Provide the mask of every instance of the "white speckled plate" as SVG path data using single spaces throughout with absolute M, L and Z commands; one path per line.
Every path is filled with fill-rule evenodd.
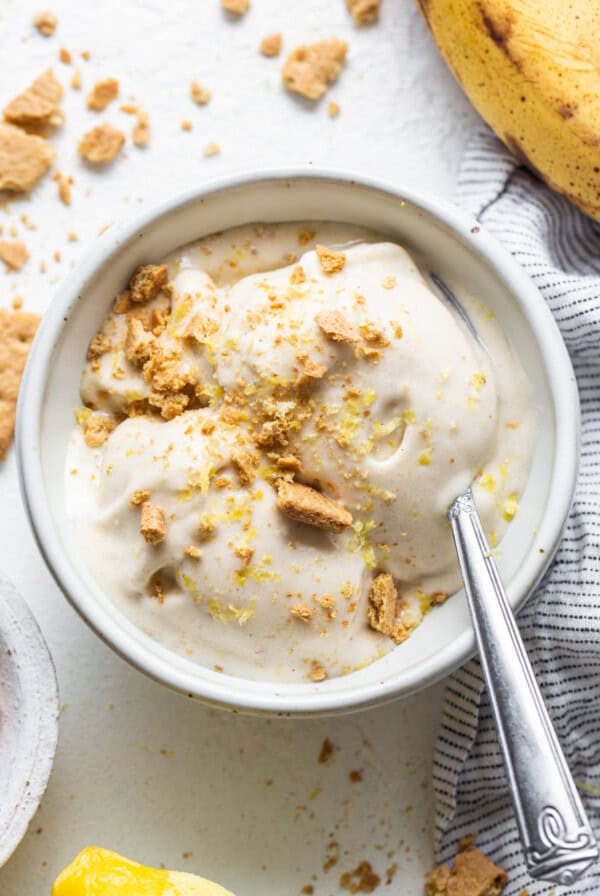
M 27 605 L 9 580 L 0 575 L 0 867 L 8 860 L 22 839 L 44 793 L 55 754 L 58 730 L 58 690 L 53 662 L 37 623 Z

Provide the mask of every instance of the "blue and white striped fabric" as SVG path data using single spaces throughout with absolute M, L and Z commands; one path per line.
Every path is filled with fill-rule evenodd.
M 543 583 L 519 616 L 520 629 L 551 715 L 595 831 L 600 837 L 600 225 L 585 217 L 520 166 L 498 140 L 485 128 L 475 134 L 465 155 L 459 180 L 458 201 L 504 244 L 542 292 L 557 321 L 572 358 L 582 403 L 582 457 L 576 499 L 556 558 Z M 582 881 L 566 889 L 533 881 L 527 876 L 508 794 L 487 692 L 483 688 L 479 662 L 475 659 L 450 678 L 434 763 L 434 783 L 437 801 L 436 828 L 438 860 L 447 861 L 455 854 L 459 837 L 478 831 L 477 845 L 509 873 L 505 896 L 518 896 L 525 887 L 532 896 L 547 894 L 600 896 L 600 866 L 590 870 Z

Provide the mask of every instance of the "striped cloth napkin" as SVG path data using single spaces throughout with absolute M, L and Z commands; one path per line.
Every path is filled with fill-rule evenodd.
M 527 172 L 488 129 L 479 129 L 469 143 L 459 178 L 458 201 L 504 244 L 542 292 L 560 328 L 575 368 L 582 404 L 581 466 L 575 500 L 558 553 L 542 584 L 519 615 L 519 627 L 559 737 L 596 834 L 600 837 L 600 224 L 591 221 Z M 457 850 L 458 838 L 478 831 L 477 845 L 507 871 L 510 878 L 503 896 L 519 896 L 525 887 L 531 896 L 547 894 L 600 896 L 600 866 L 590 869 L 581 881 L 567 888 L 532 881 L 526 871 L 497 742 L 488 694 L 483 686 L 479 660 L 472 660 L 449 679 L 434 762 L 434 784 L 436 795 L 436 847 L 439 861 L 448 862 Z

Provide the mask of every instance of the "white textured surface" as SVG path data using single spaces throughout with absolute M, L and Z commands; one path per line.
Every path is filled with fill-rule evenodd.
M 227 21 L 215 0 L 100 0 L 96 3 L 59 0 L 51 4 L 61 20 L 56 36 L 46 41 L 29 25 L 34 11 L 44 5 L 25 0 L 3 0 L 0 6 L 1 105 L 50 63 L 66 86 L 73 69 L 56 61 L 59 46 L 70 49 L 83 76 L 84 92 L 66 89 L 67 124 L 56 138 L 60 169 L 75 178 L 70 209 L 56 201 L 56 185 L 49 178 L 29 197 L 0 208 L 0 225 L 15 226 L 33 255 L 21 274 L 2 276 L 1 304 L 7 306 L 14 295 L 23 294 L 26 308 L 44 310 L 55 286 L 91 243 L 99 228 L 175 191 L 234 170 L 290 164 L 320 164 L 358 170 L 450 196 L 466 130 L 475 117 L 439 59 L 411 0 L 383 0 L 384 14 L 377 28 L 355 30 L 340 0 L 253 0 L 252 12 L 240 22 Z M 37 554 L 21 508 L 13 453 L 0 471 L 2 566 L 32 605 L 54 653 L 64 705 L 56 766 L 42 807 L 19 851 L 0 873 L 1 896 L 46 896 L 57 872 L 83 846 L 93 842 L 120 850 L 135 858 L 214 876 L 242 896 L 294 894 L 316 874 L 315 896 L 339 894 L 338 875 L 368 857 L 379 874 L 395 861 L 399 866 L 394 886 L 405 896 L 420 894 L 422 869 L 430 862 L 429 764 L 440 699 L 439 687 L 395 706 L 334 721 L 268 721 L 228 715 L 185 702 L 132 671 L 93 636 L 63 600 Z M 284 94 L 279 83 L 280 60 L 265 60 L 256 51 L 261 36 L 281 29 L 286 46 L 335 34 L 350 42 L 349 66 L 329 95 L 343 106 L 339 119 L 329 119 L 325 102 L 315 108 Z M 83 94 L 97 77 L 118 76 L 123 98 L 131 96 L 150 113 L 154 136 L 146 151 L 129 147 L 107 172 L 87 172 L 76 159 L 76 140 L 85 130 L 104 119 L 130 130 L 134 120 L 113 106 L 101 114 L 86 111 Z M 189 82 L 194 78 L 214 88 L 214 100 L 207 108 L 198 108 L 188 99 Z M 341 844 L 340 862 L 325 875 L 321 868 L 329 834 Z M 320 745 L 326 735 L 339 746 L 329 766 L 316 763 Z M 205 160 L 201 149 L 209 140 L 221 143 L 222 155 Z M 349 783 L 347 772 L 363 768 L 363 783 Z M 179 130 L 184 117 L 194 122 L 191 134 Z M 24 213 L 38 228 L 32 231 L 19 220 Z M 78 57 L 85 48 L 93 55 L 88 63 Z M 77 232 L 78 242 L 69 242 L 67 232 Z

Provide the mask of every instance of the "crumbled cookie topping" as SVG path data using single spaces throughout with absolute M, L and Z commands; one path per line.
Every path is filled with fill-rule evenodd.
M 41 34 L 45 37 L 49 37 L 55 32 L 58 22 L 58 18 L 52 11 L 46 10 L 36 14 L 33 19 L 33 24 L 39 32 Z
M 63 92 L 62 86 L 55 77 L 52 70 L 48 69 L 41 75 L 21 94 L 8 103 L 4 110 L 4 117 L 6 122 L 23 127 L 41 128 L 48 126 L 56 126 L 61 125 L 64 119 L 59 105 Z
M 87 445 L 92 448 L 97 448 L 102 446 L 106 442 L 111 432 L 116 428 L 117 423 L 113 418 L 97 414 L 86 415 L 82 423 L 84 439 Z
M 97 164 L 107 164 L 114 160 L 125 142 L 125 138 L 122 132 L 108 123 L 104 123 L 94 128 L 85 134 L 79 143 L 78 152 L 86 161 Z
M 288 90 L 298 93 L 311 100 L 318 100 L 324 95 L 328 87 L 337 80 L 345 61 L 348 47 L 346 43 L 335 38 L 331 38 L 313 44 L 300 46 L 289 55 L 282 69 L 282 80 Z
M 105 109 L 119 94 L 119 83 L 117 79 L 110 77 L 96 82 L 87 97 L 87 106 L 90 110 L 101 111 Z
M 452 869 L 445 865 L 440 866 L 426 875 L 425 896 L 500 896 L 507 881 L 507 874 L 497 866 L 475 847 L 470 846 L 457 855 Z
M 282 47 L 282 33 L 274 33 L 264 37 L 260 43 L 260 51 L 262 55 L 268 58 L 276 57 L 280 54 Z
M 378 887 L 381 881 L 380 876 L 375 873 L 370 863 L 366 860 L 359 863 L 356 868 L 349 872 L 343 873 L 340 877 L 339 883 L 341 888 L 353 894 L 360 893 L 371 893 Z
M 358 342 L 360 338 L 360 334 L 357 328 L 349 322 L 342 312 L 335 310 L 330 310 L 317 313 L 315 320 L 327 338 L 335 342 L 348 343 L 350 344 Z
M 71 193 L 71 186 L 73 183 L 73 178 L 70 176 L 65 176 L 58 170 L 53 176 L 53 180 L 57 182 L 59 199 L 66 205 L 69 206 L 72 198 Z
M 190 91 L 192 99 L 198 106 L 203 106 L 209 103 L 212 97 L 212 92 L 206 87 L 200 84 L 196 81 L 192 81 Z
M 324 246 L 317 244 L 316 251 L 321 268 L 325 274 L 333 274 L 342 270 L 346 263 L 346 255 L 342 252 L 336 252 Z
M 150 497 L 151 497 L 149 489 L 136 489 L 132 494 L 129 501 L 130 506 L 135 507 L 139 506 L 149 501 Z
M 154 545 L 160 543 L 166 538 L 167 530 L 164 514 L 162 509 L 149 501 L 145 501 L 141 506 L 140 529 L 140 533 L 148 544 Z
M 29 253 L 24 243 L 19 241 L 6 241 L 0 240 L 0 258 L 10 270 L 19 270 L 23 265 L 29 256 Z
M 315 527 L 335 532 L 339 532 L 352 525 L 352 515 L 346 509 L 327 498 L 322 494 L 311 487 L 294 482 L 289 482 L 282 479 L 277 484 L 278 497 L 277 504 L 281 511 L 292 519 Z
M 371 584 L 368 596 L 369 605 L 368 610 L 368 618 L 370 626 L 375 630 L 391 638 L 397 645 L 408 637 L 409 631 L 404 624 L 396 619 L 398 595 L 392 576 L 385 572 L 376 576 Z
M 346 0 L 348 8 L 356 24 L 360 26 L 368 25 L 374 23 L 378 18 L 380 10 L 380 0 Z
M 238 16 L 244 15 L 248 10 L 250 6 L 250 0 L 221 0 L 221 5 L 223 9 L 232 14 Z
M 204 146 L 203 151 L 203 155 L 206 157 L 211 157 L 216 155 L 221 152 L 221 148 L 219 144 L 215 142 L 210 142 Z

